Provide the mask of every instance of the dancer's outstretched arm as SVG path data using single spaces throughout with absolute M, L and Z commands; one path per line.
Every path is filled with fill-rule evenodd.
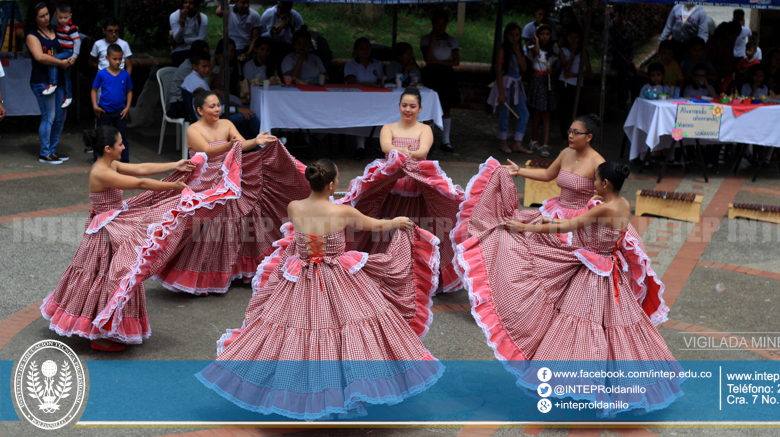
M 136 164 L 117 162 L 115 163 L 117 173 L 130 176 L 146 176 L 167 173 L 175 170 L 183 172 L 191 172 L 195 167 L 190 160 L 184 159 L 176 162 L 162 163 L 148 163 Z
M 551 181 L 557 177 L 561 167 L 562 156 L 567 151 L 563 150 L 548 168 L 544 169 L 536 169 L 520 168 L 519 165 L 508 159 L 506 160 L 511 164 L 502 166 L 509 170 L 510 175 L 515 176 L 520 176 L 529 179 L 545 182 Z
M 138 178 L 121 174 L 116 171 L 105 169 L 105 170 L 94 172 L 90 176 L 103 187 L 124 190 L 136 190 L 134 189 L 157 191 L 163 191 L 174 190 L 179 192 L 188 187 L 184 182 L 185 176 L 174 182 L 165 182 L 147 178 Z
M 356 209 L 350 206 L 342 205 L 346 219 L 346 225 L 361 230 L 365 230 L 375 232 L 382 232 L 394 229 L 411 229 L 415 226 L 411 220 L 405 217 L 399 217 L 389 220 L 379 220 L 366 216 Z
M 587 227 L 594 223 L 598 223 L 608 227 L 620 228 L 625 226 L 615 226 L 625 220 L 624 212 L 618 202 L 609 202 L 594 207 L 588 211 L 571 219 L 566 220 L 545 218 L 545 224 L 529 224 L 513 221 L 509 221 L 503 225 L 505 229 L 515 232 L 562 233 L 569 232 Z
M 272 141 L 277 140 L 275 136 L 270 135 L 266 132 L 261 133 L 255 138 L 248 140 L 244 139 L 232 123 L 228 120 L 220 120 L 219 123 L 230 123 L 230 128 L 229 135 L 230 141 L 219 146 L 211 147 L 200 131 L 194 124 L 189 127 L 187 131 L 187 147 L 191 149 L 196 153 L 201 152 L 205 153 L 209 158 L 212 158 L 228 152 L 232 148 L 234 141 L 241 141 L 243 151 L 247 151 L 252 149 L 258 145 L 264 145 Z

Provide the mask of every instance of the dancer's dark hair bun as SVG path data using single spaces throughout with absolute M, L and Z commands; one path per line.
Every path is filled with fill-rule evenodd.
M 193 94 L 193 103 L 196 108 L 203 108 L 204 105 L 207 98 L 213 95 L 217 95 L 213 91 L 202 88 L 197 88 Z
M 416 98 L 420 107 L 422 107 L 421 102 L 421 94 L 418 88 L 414 86 L 410 86 L 406 88 L 405 88 L 401 96 L 401 101 L 405 95 L 410 95 Z
M 620 175 L 624 178 L 627 178 L 630 174 L 630 166 L 623 164 L 623 165 L 619 167 L 618 171 Z
M 602 121 L 598 115 L 592 113 L 587 115 L 581 115 L 574 120 L 581 123 L 585 126 L 587 133 L 593 135 L 594 139 L 598 137 L 599 132 L 602 125 Z
M 625 164 L 612 161 L 607 161 L 601 164 L 600 164 L 597 170 L 599 177 L 603 180 L 608 180 L 612 184 L 614 192 L 619 192 L 621 189 L 625 180 L 630 175 L 630 167 Z
M 118 129 L 109 125 L 103 125 L 105 126 L 100 126 L 95 129 L 87 129 L 83 131 L 83 141 L 86 147 L 91 148 L 100 156 L 103 156 L 104 146 L 113 146 L 117 137 L 120 133 Z
M 587 115 L 597 126 L 597 127 L 601 128 L 602 124 L 602 120 L 601 119 L 598 115 L 594 113 L 591 113 Z
M 334 181 L 337 175 L 337 169 L 335 164 L 329 159 L 321 159 L 309 165 L 305 171 L 305 178 L 309 181 L 312 191 L 319 192 L 323 190 L 328 184 Z

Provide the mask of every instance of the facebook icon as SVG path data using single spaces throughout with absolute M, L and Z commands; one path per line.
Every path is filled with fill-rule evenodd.
M 547 382 L 551 379 L 552 375 L 552 374 L 549 368 L 543 367 L 538 370 L 537 375 L 538 379 L 542 382 Z

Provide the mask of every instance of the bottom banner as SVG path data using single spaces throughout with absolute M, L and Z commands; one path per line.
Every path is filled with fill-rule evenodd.
M 79 424 L 86 425 L 92 422 L 268 422 L 302 420 L 358 420 L 362 422 L 586 422 L 767 422 L 777 420 L 780 396 L 780 363 L 772 361 L 611 361 L 607 362 L 475 361 L 374 361 L 304 362 L 282 361 L 87 361 L 89 396 Z M 10 362 L 2 362 L 1 420 L 19 420 L 10 403 L 20 395 L 9 381 Z

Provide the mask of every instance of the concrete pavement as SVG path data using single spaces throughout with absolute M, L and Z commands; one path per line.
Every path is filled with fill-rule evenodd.
M 225 329 L 239 326 L 252 289 L 236 281 L 226 295 L 200 297 L 171 293 L 152 280 L 146 283 L 150 322 L 154 331 L 151 338 L 119 355 L 93 352 L 85 339 L 58 337 L 36 311 L 37 303 L 52 290 L 79 245 L 88 208 L 87 183 L 91 156 L 82 153 L 81 127 L 67 127 L 61 151 L 71 155 L 70 161 L 56 167 L 37 163 L 37 121 L 29 117 L 12 124 L 4 121 L 0 151 L 0 257 L 0 360 L 18 360 L 27 347 L 42 339 L 61 339 L 84 360 L 213 360 L 214 342 Z M 780 331 L 776 315 L 780 301 L 774 292 L 780 282 L 780 258 L 776 249 L 780 240 L 780 227 L 725 218 L 724 209 L 732 201 L 780 204 L 780 175 L 775 167 L 763 171 L 755 184 L 746 173 L 710 175 L 710 183 L 704 183 L 695 167 L 688 175 L 673 167 L 659 187 L 697 192 L 705 196 L 705 219 L 698 225 L 659 218 L 635 217 L 632 221 L 642 234 L 655 268 L 667 286 L 665 298 L 672 309 L 669 322 L 659 329 L 678 360 L 777 360 L 780 352 L 743 350 L 722 352 L 684 350 L 683 336 L 718 335 L 711 332 Z M 591 436 L 780 435 L 776 429 L 669 428 L 635 429 L 574 429 L 550 427 L 474 428 L 271 429 L 267 428 L 210 428 L 69 428 L 57 431 L 57 435 L 74 436 L 238 435 L 383 436 L 408 435 L 496 436 L 535 435 L 550 436 L 587 435 Z M 463 290 L 434 299 L 435 320 L 424 342 L 433 355 L 443 360 L 490 360 L 494 356 L 468 311 L 467 295 Z M 443 170 L 457 183 L 464 186 L 488 156 L 524 162 L 527 156 L 501 154 L 496 143 L 497 119 L 481 112 L 460 110 L 453 113 L 453 143 L 459 153 L 450 156 L 435 150 L 429 158 L 440 160 Z M 179 153 L 175 151 L 173 129 L 169 129 L 162 157 L 156 154 L 159 126 L 129 130 L 132 162 L 177 160 Z M 655 170 L 633 175 L 626 183 L 622 194 L 633 203 L 637 189 L 656 189 Z M 621 137 L 620 125 L 607 124 L 602 152 L 607 159 L 617 159 Z M 47 434 L 24 422 L 0 422 L 0 436 Z M 343 158 L 337 159 L 344 187 L 368 163 Z M 322 153 L 350 155 L 350 139 L 342 148 L 337 141 L 323 143 Z M 300 150 L 292 150 L 304 163 L 319 156 Z M 553 122 L 551 144 L 558 144 L 557 123 Z M 518 190 L 522 193 L 523 180 L 517 179 Z

